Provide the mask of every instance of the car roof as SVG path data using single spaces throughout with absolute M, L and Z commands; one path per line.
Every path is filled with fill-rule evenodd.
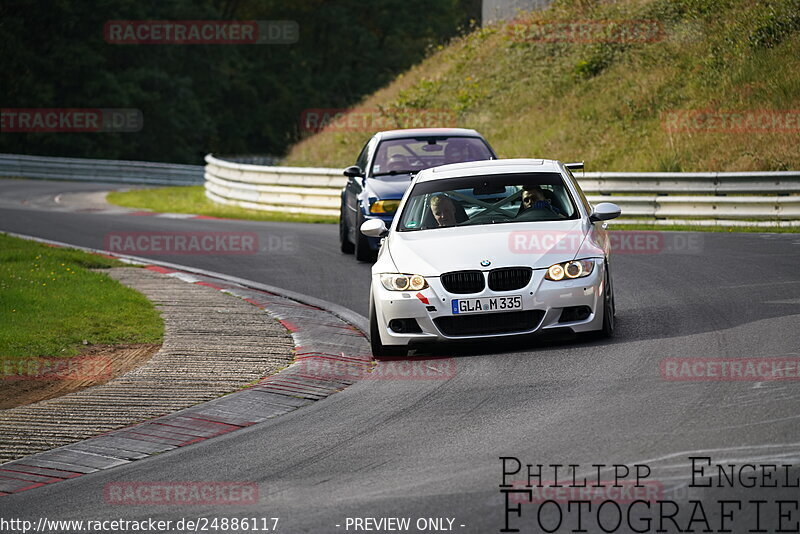
M 436 136 L 459 136 L 483 138 L 478 132 L 472 129 L 456 128 L 416 128 L 414 129 L 401 129 L 378 132 L 375 137 L 381 140 L 391 139 L 419 137 Z
M 498 159 L 450 164 L 423 170 L 417 176 L 417 182 L 424 182 L 442 179 L 493 174 L 512 174 L 538 172 L 561 172 L 562 164 L 559 160 L 537 159 Z

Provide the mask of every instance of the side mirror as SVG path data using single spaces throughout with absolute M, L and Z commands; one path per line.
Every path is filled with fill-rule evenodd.
M 388 230 L 383 220 L 377 219 L 371 219 L 366 221 L 361 225 L 360 230 L 362 234 L 369 237 L 373 237 L 380 238 L 384 237 L 388 234 Z
M 363 177 L 364 173 L 359 166 L 354 165 L 344 169 L 343 174 L 348 177 Z
M 590 221 L 593 222 L 609 220 L 620 216 L 622 210 L 616 204 L 608 202 L 603 202 L 596 205 L 593 211 L 590 215 Z

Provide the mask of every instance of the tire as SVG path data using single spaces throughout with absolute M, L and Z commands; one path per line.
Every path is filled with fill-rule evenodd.
M 364 221 L 364 218 L 359 208 L 356 220 L 357 219 L 355 231 L 356 236 L 354 249 L 356 258 L 358 261 L 365 262 L 374 262 L 377 254 L 370 247 L 368 238 L 360 232 L 360 228 Z
M 598 336 L 602 338 L 613 338 L 615 331 L 615 314 L 616 316 L 614 291 L 610 273 L 607 264 L 605 266 L 605 283 L 606 289 L 604 297 L 603 310 L 603 324 L 601 330 L 598 331 Z
M 355 250 L 355 247 L 349 238 L 349 231 L 346 218 L 346 206 L 343 197 L 342 199 L 342 204 L 340 212 L 339 231 L 340 251 L 345 254 L 353 254 Z
M 372 353 L 375 359 L 390 357 L 407 356 L 407 348 L 403 346 L 386 346 L 381 341 L 374 302 L 370 294 L 370 309 L 369 313 L 370 335 L 370 341 Z

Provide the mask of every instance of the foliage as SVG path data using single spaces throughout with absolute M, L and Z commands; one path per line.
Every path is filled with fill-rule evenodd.
M 513 22 L 486 27 L 460 37 L 358 104 L 363 108 L 445 109 L 457 116 L 455 126 L 478 129 L 503 157 L 545 157 L 564 160 L 586 160 L 589 170 L 644 171 L 716 171 L 783 170 L 800 169 L 798 114 L 800 107 L 800 0 L 554 0 L 548 9 L 523 15 Z M 352 164 L 362 145 L 372 132 L 322 132 L 293 146 L 284 164 L 332 167 Z M 669 128 L 667 118 L 677 112 L 701 113 L 707 110 L 725 118 L 745 114 L 779 122 L 779 126 L 757 129 Z M 640 26 L 642 38 L 614 38 Z M 585 40 L 580 29 L 596 30 Z M 570 33 L 571 23 L 578 27 L 578 33 Z
M 137 133 L 1 133 L 0 152 L 60 156 L 200 163 L 205 153 L 282 155 L 288 144 L 300 138 L 299 118 L 305 108 L 344 108 L 391 81 L 393 77 L 423 58 L 434 46 L 469 28 L 481 5 L 474 0 L 293 0 L 172 0 L 152 3 L 133 0 L 89 0 L 78 2 L 43 0 L 4 0 L 0 4 L 0 90 L 2 108 L 131 108 L 141 110 L 145 127 Z M 236 45 L 160 45 L 110 44 L 104 40 L 104 26 L 107 21 L 186 20 L 227 20 L 287 20 L 299 23 L 300 37 L 296 44 Z

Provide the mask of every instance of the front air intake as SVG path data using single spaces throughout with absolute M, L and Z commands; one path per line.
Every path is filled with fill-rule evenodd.
M 438 329 L 446 336 L 452 337 L 463 336 L 491 335 L 529 332 L 537 328 L 544 315 L 544 310 L 530 310 L 526 311 L 476 314 L 437 317 L 434 322 Z

